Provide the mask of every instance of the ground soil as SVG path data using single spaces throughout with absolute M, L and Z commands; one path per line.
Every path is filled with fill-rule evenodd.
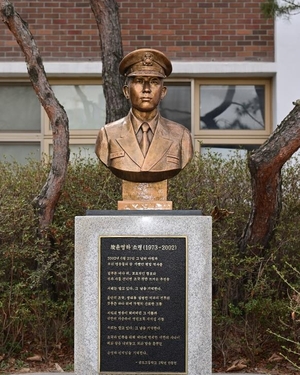
M 25 349 L 18 357 L 8 358 L 4 357 L 0 363 L 0 374 L 18 374 L 40 372 L 62 372 L 62 370 L 65 372 L 71 372 L 75 370 L 73 365 L 74 361 L 73 350 L 61 347 L 56 349 L 49 355 L 47 359 L 38 353 L 33 354 L 35 355 L 29 354 Z
M 263 362 L 258 364 L 254 367 L 250 366 L 239 371 L 235 371 L 229 372 L 228 373 L 236 374 L 241 373 L 245 374 L 249 373 L 254 374 L 278 375 L 300 375 L 300 371 L 297 370 L 293 367 L 287 363 L 279 364 L 275 365 L 271 365 L 268 363 Z M 225 372 L 227 373 L 226 368 L 221 368 L 217 369 L 213 369 L 214 373 Z

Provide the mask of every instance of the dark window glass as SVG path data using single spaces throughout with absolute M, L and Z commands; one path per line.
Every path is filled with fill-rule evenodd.
M 170 120 L 174 121 L 183 125 L 191 131 L 191 88 L 190 83 L 176 83 L 166 82 L 165 84 L 168 90 L 166 95 L 160 104 L 160 111 L 162 116 Z
M 265 130 L 265 87 L 262 85 L 204 85 L 200 87 L 200 128 L 204 130 Z

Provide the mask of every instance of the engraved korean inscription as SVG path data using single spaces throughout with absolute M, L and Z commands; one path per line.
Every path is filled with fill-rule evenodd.
M 187 316 L 187 278 L 186 274 L 187 252 L 186 237 L 100 237 L 100 330 L 99 334 L 100 354 L 100 372 L 149 373 L 167 373 L 186 374 Z

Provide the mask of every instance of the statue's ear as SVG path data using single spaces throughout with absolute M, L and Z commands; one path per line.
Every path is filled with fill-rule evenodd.
M 129 90 L 128 85 L 124 85 L 123 88 L 123 93 L 126 99 L 129 99 L 130 98 L 129 94 Z
M 161 95 L 161 99 L 162 99 L 166 96 L 167 92 L 167 87 L 165 86 L 163 86 Z

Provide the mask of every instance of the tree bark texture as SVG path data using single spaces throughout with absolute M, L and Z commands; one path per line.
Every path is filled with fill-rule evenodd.
M 119 18 L 118 3 L 114 0 L 90 0 L 91 8 L 94 14 L 98 28 L 101 48 L 103 88 L 106 102 L 106 123 L 114 121 L 126 115 L 129 110 L 129 104 L 123 94 L 122 88 L 124 84 L 124 79 L 119 73 L 119 64 L 123 56 L 123 52 L 121 32 Z
M 281 210 L 282 201 L 281 182 L 281 170 L 286 161 L 300 148 L 300 101 L 296 101 L 295 106 L 289 114 L 275 130 L 267 141 L 257 150 L 250 155 L 248 160 L 248 164 L 251 176 L 252 196 L 252 210 L 243 234 L 239 241 L 240 250 L 244 252 L 250 249 L 254 254 L 263 256 L 264 249 L 268 247 L 276 226 Z
M 52 222 L 56 205 L 58 201 L 65 181 L 69 156 L 69 139 L 68 118 L 65 111 L 56 98 L 52 89 L 47 79 L 42 60 L 32 34 L 29 30 L 27 24 L 15 10 L 13 4 L 8 1 L 2 2 L 1 11 L 2 19 L 14 36 L 24 54 L 28 72 L 32 85 L 39 100 L 46 112 L 50 120 L 53 137 L 53 158 L 51 168 L 46 182 L 39 194 L 33 201 L 33 205 L 38 214 L 39 220 L 39 233 L 42 235 L 44 231 Z

